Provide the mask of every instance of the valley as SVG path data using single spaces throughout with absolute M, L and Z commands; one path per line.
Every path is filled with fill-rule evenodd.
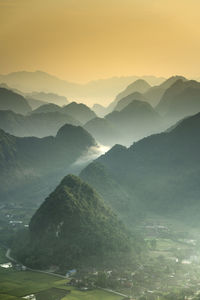
M 181 76 L 173 76 L 156 85 L 152 86 L 142 78 L 133 82 L 120 92 L 108 106 L 94 105 L 92 109 L 81 102 L 69 102 L 68 98 L 53 93 L 41 92 L 23 93 L 4 84 L 0 90 L 0 279 L 0 299 L 67 300 L 123 300 L 127 299 L 142 300 L 197 300 L 200 296 L 200 269 L 199 196 L 200 104 L 199 99 L 200 83 Z
M 65 279 L 61 279 L 55 276 L 31 271 L 19 271 L 14 267 L 7 269 L 0 267 L 0 279 L 2 292 L 0 299 L 20 299 L 27 295 L 35 294 L 40 300 L 40 292 L 42 296 L 42 300 L 50 299 L 54 300 L 54 292 L 57 300 L 59 289 L 61 293 L 60 300 L 69 299 L 92 299 L 97 300 L 104 299 L 121 300 L 125 298 L 118 296 L 111 292 L 104 292 L 96 288 L 99 284 L 104 290 L 108 289 L 127 296 L 134 299 L 159 299 L 163 300 L 168 299 L 183 299 L 180 297 L 187 297 L 187 299 L 198 299 L 197 295 L 200 293 L 200 236 L 197 228 L 190 228 L 188 234 L 188 227 L 179 222 L 174 222 L 174 220 L 153 216 L 137 226 L 137 231 L 142 235 L 149 250 L 148 255 L 141 264 L 135 265 L 134 269 L 117 269 L 91 272 L 86 269 Z M 1 247 L 0 250 L 0 264 L 7 263 L 9 260 L 5 257 L 6 249 Z M 8 223 L 8 234 L 13 230 L 13 225 Z M 26 280 L 26 288 L 20 288 L 22 280 Z M 70 291 L 68 295 L 62 296 L 63 290 Z M 27 220 L 22 218 L 24 224 Z M 51 296 L 47 292 L 49 291 Z

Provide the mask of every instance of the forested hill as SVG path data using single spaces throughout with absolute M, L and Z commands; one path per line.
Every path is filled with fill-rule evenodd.
M 22 202 L 27 202 L 29 198 L 33 198 L 35 203 L 37 200 L 37 194 L 41 198 L 43 194 L 40 189 L 44 190 L 44 184 L 43 180 L 45 180 L 45 185 L 46 189 L 48 186 L 57 182 L 58 178 L 67 172 L 67 168 L 92 146 L 96 145 L 95 140 L 86 130 L 79 126 L 75 126 L 67 124 L 60 128 L 56 136 L 49 136 L 44 138 L 28 137 L 21 138 L 13 136 L 0 130 L 0 197 L 1 201 L 6 201 L 12 199 L 12 203 L 17 199 Z
M 21 249 L 17 254 L 18 258 L 26 264 L 35 267 L 46 268 L 52 265 L 59 266 L 61 272 L 71 268 L 92 268 L 108 269 L 114 267 L 115 269 L 120 266 L 129 265 L 135 261 L 139 255 L 141 245 L 139 240 L 135 240 L 135 246 L 132 245 L 131 238 L 124 226 L 122 224 L 93 189 L 79 178 L 72 175 L 67 175 L 61 182 L 53 192 L 48 196 L 44 202 L 36 212 L 30 221 L 28 237 L 26 241 L 23 241 Z
M 148 137 L 134 144 L 129 148 L 118 146 L 113 147 L 111 150 L 84 169 L 81 173 L 81 177 L 93 186 L 106 200 L 110 202 L 118 209 L 117 200 L 119 203 L 119 191 L 116 203 L 114 197 L 115 190 L 103 188 L 109 186 L 111 182 L 122 189 L 128 195 L 129 199 L 124 203 L 124 198 L 121 193 L 121 203 L 127 204 L 125 210 L 130 214 L 134 212 L 138 202 L 142 210 L 149 210 L 163 214 L 168 213 L 173 213 L 196 207 L 200 208 L 199 202 L 200 192 L 200 166 L 199 162 L 200 144 L 200 137 L 199 133 L 200 127 L 200 113 L 185 119 L 166 132 Z M 102 175 L 107 173 L 107 177 Z

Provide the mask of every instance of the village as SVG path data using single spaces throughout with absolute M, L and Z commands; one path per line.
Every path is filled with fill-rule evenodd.
M 181 229 L 175 224 L 168 221 L 158 220 L 153 218 L 138 225 L 137 230 L 144 238 L 148 254 L 145 260 L 142 264 L 135 265 L 134 269 L 128 270 L 78 270 L 74 269 L 70 270 L 66 270 L 66 274 L 60 274 L 61 278 L 66 278 L 66 286 L 75 288 L 83 292 L 90 291 L 99 288 L 113 291 L 122 295 L 126 298 L 133 299 L 162 299 L 163 295 L 176 294 L 183 290 L 192 300 L 198 292 L 200 288 L 200 238 L 197 231 L 191 232 Z M 3 207 L 0 212 L 3 224 L 1 234 L 2 239 L 13 231 L 28 228 L 27 213 L 17 208 L 13 204 L 12 208 Z M 27 268 L 21 264 L 9 260 L 0 265 L 0 268 L 12 268 L 13 270 L 26 272 Z M 46 272 L 50 272 L 58 273 L 56 268 L 52 268 Z M 30 215 L 32 210 L 28 211 Z M 5 242 L 1 239 L 1 243 Z

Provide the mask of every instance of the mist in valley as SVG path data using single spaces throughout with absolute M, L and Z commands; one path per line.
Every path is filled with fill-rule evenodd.
M 114 1 L 52 1 L 0 0 L 0 38 L 1 42 L 0 53 L 1 60 L 0 81 L 0 300 L 129 300 L 200 300 L 200 134 L 200 126 L 199 27 L 199 13 L 200 5 L 196 0 L 178 2 L 124 0 Z

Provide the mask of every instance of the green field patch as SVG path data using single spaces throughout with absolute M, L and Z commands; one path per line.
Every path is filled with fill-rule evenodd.
M 84 292 L 86 291 L 73 290 L 70 294 L 63 298 L 62 300 L 122 300 L 123 298 L 124 297 L 120 296 L 110 293 L 106 292 L 102 290 L 95 290 Z
M 69 293 L 71 292 L 63 289 L 55 288 L 50 288 L 52 289 L 45 290 L 35 294 L 36 298 L 36 300 L 60 300 L 64 297 Z
M 17 297 L 5 294 L 0 294 L 0 300 L 21 300 L 22 298 Z
M 60 295 L 62 300 L 121 300 L 123 297 L 101 290 L 83 291 L 78 290 L 74 287 L 73 287 L 67 285 L 68 279 L 62 279 L 58 277 L 50 275 L 37 272 L 25 271 L 19 271 L 0 269 L 0 300 L 15 300 L 22 299 L 21 297 L 28 296 L 26 295 L 34 294 L 39 297 L 38 300 L 50 300 L 59 299 Z
M 18 271 L 6 270 L 0 270 L 0 280 L 1 292 L 9 294 L 9 295 L 18 296 L 18 297 L 27 295 L 42 291 L 51 288 L 58 279 L 54 276 L 49 275 L 45 274 L 27 271 L 22 272 Z

